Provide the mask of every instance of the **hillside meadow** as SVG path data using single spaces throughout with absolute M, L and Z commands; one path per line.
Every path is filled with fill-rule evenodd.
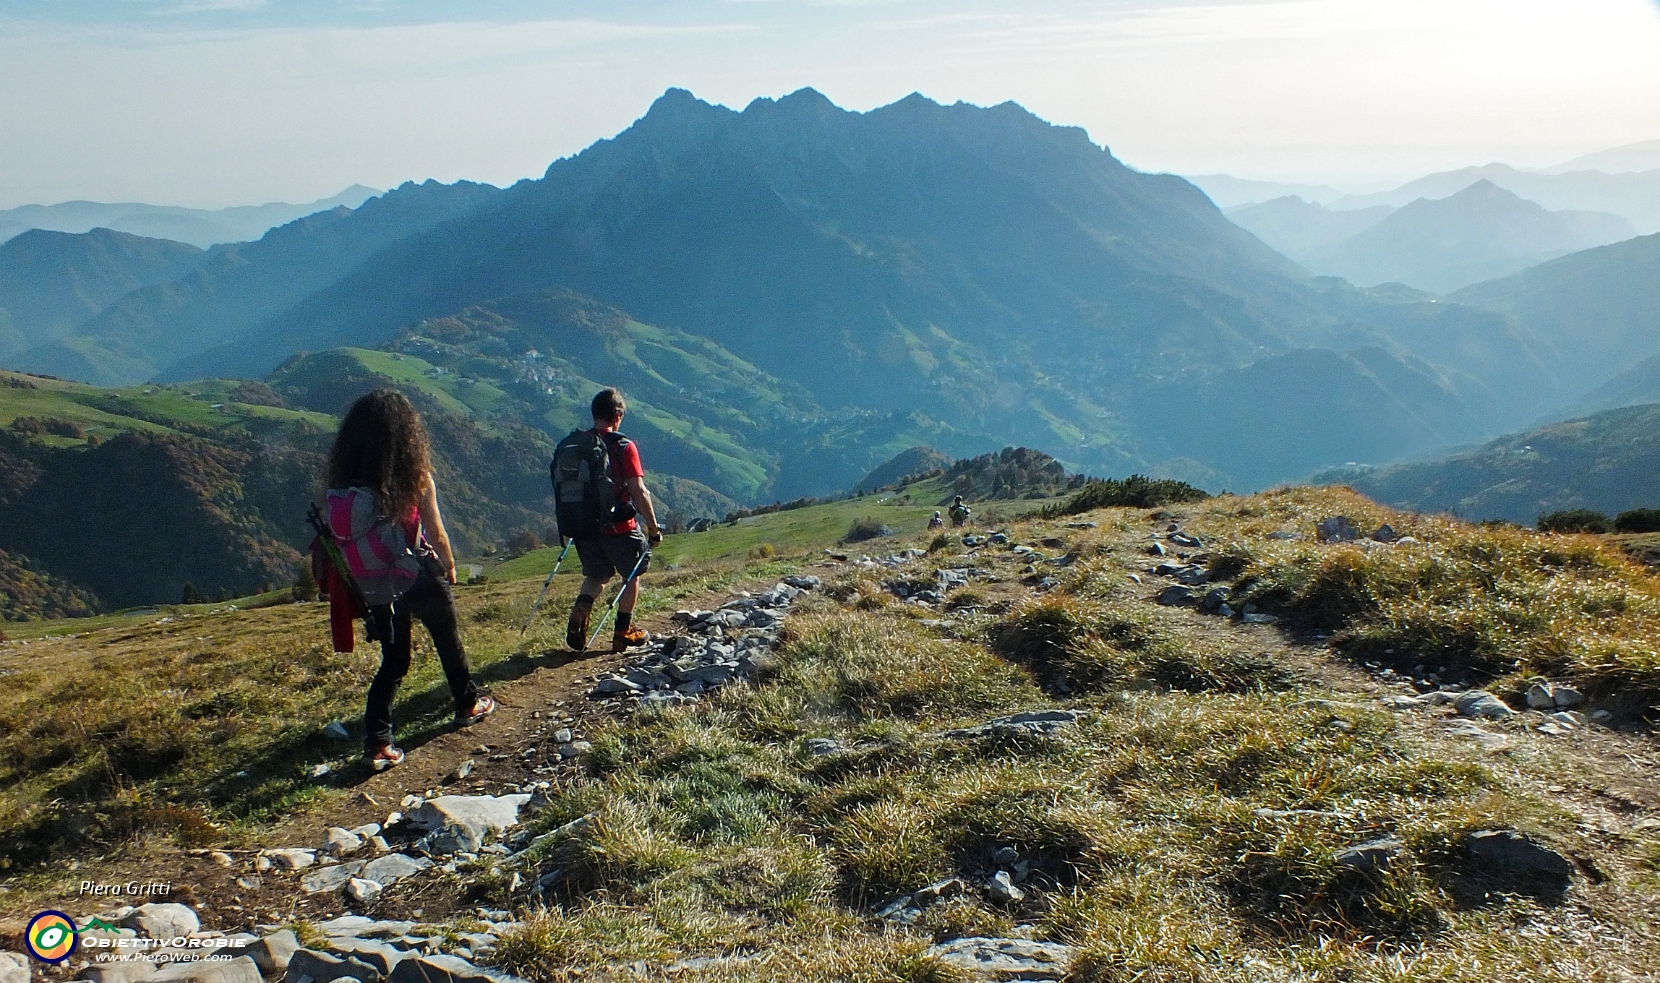
M 1651 726 L 1660 702 L 1660 580 L 1603 539 L 1479 527 L 1389 510 L 1338 488 L 1036 516 L 1044 502 L 1016 503 L 975 534 L 1006 530 L 1011 543 L 975 546 L 922 529 L 939 485 L 894 493 L 760 516 L 666 541 L 640 616 L 654 631 L 671 630 L 665 615 L 809 571 L 824 583 L 793 610 L 769 675 L 692 706 L 623 715 L 580 709 L 594 753 L 551 789 L 530 831 L 558 831 L 512 863 L 481 858 L 406 899 L 391 891 L 370 913 L 395 918 L 442 895 L 512 909 L 526 924 L 499 942 L 494 964 L 528 979 L 944 981 L 969 978 L 924 953 L 936 942 L 973 936 L 1022 937 L 1070 947 L 1069 981 L 1641 980 L 1660 974 L 1660 836 L 1639 821 L 1660 811 Z M 8 908 L 50 895 L 64 878 L 49 862 L 72 854 L 107 869 L 207 846 L 262 846 L 293 815 L 350 812 L 367 775 L 320 728 L 355 716 L 375 655 L 329 652 L 320 604 L 285 604 L 247 612 L 220 605 L 52 627 L 0 650 L 7 686 L 0 819 Z M 576 574 L 558 577 L 538 627 L 518 635 L 553 554 L 543 550 L 498 567 L 459 595 L 474 666 L 509 706 L 567 676 L 575 687 L 601 664 L 554 657 Z M 1533 714 L 1473 725 L 1447 709 L 1394 709 L 1383 700 L 1430 671 L 1456 686 L 1483 687 L 1518 709 L 1535 678 L 1576 685 L 1611 722 L 1553 737 Z M 397 711 L 415 758 L 442 743 L 448 701 L 434 658 L 420 657 Z M 1569 859 L 1567 878 L 1528 876 L 1480 862 L 1465 844 L 1479 830 L 1514 830 Z M 1280 619 L 1254 624 L 1151 601 L 1171 582 L 1151 568 L 1180 560 L 1202 569 L 1234 606 Z M 1316 543 L 1315 523 L 1341 513 L 1368 531 L 1388 521 L 1408 542 Z M 990 719 L 1031 710 L 1063 711 L 1071 722 L 1044 732 L 963 732 Z M 238 894 L 262 919 L 309 924 L 273 875 L 263 895 Z M 877 916 L 891 902 L 953 877 L 962 882 L 907 923 Z M 969 574 L 933 608 L 899 599 L 895 586 L 936 584 L 938 569 Z M 1383 838 L 1396 844 L 1387 864 L 1363 869 L 1338 860 L 1348 848 Z M 842 546 L 853 519 L 886 521 L 895 535 Z M 1020 864 L 1019 897 L 986 888 L 992 871 Z M 907 546 L 927 551 L 917 560 L 861 565 Z M 538 876 L 556 870 L 555 888 L 535 894 Z

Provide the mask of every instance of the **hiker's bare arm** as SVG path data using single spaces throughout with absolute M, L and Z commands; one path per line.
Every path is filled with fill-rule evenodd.
M 642 477 L 637 476 L 627 479 L 627 485 L 632 501 L 645 523 L 648 535 L 661 536 L 661 529 L 655 516 L 653 501 Z
M 419 512 L 423 529 L 446 572 L 447 579 L 453 584 L 457 581 L 456 571 L 450 542 L 443 521 L 437 498 L 435 479 L 430 474 L 423 487 L 419 505 Z

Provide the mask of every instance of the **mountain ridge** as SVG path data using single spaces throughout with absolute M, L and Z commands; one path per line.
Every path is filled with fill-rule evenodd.
M 1466 520 L 1501 519 L 1531 526 L 1540 514 L 1586 507 L 1612 515 L 1630 509 L 1660 505 L 1660 493 L 1652 480 L 1660 471 L 1660 404 L 1647 404 L 1617 409 L 1501 437 L 1472 450 L 1437 460 L 1400 464 L 1367 472 L 1336 472 L 1316 480 L 1342 481 L 1379 502 L 1419 512 L 1450 512 Z
M 0 356 L 55 340 L 130 292 L 180 276 L 204 254 L 194 246 L 168 240 L 148 238 L 99 227 L 81 234 L 33 229 L 0 244 L 0 310 L 10 322 L 10 331 L 0 329 Z
M 272 228 L 316 212 L 344 206 L 352 209 L 382 192 L 357 184 L 333 196 L 302 204 L 277 202 L 212 210 L 138 203 L 107 203 L 79 200 L 49 205 L 26 205 L 0 211 L 0 243 L 31 229 L 77 233 L 83 233 L 100 226 L 140 236 L 184 242 L 204 249 L 218 244 L 254 240 Z
M 1621 216 L 1599 212 L 1551 211 L 1484 178 L 1443 199 L 1418 198 L 1348 238 L 1321 251 L 1314 261 L 1321 272 L 1336 274 L 1366 287 L 1385 282 L 1400 282 L 1436 293 L 1449 293 L 1461 287 L 1501 277 L 1566 254 L 1636 237 L 1636 230 Z

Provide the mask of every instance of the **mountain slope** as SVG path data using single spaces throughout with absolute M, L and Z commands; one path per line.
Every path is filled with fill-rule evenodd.
M 919 445 L 905 450 L 871 471 L 853 487 L 856 492 L 869 493 L 920 474 L 946 469 L 954 462 L 952 458 L 931 448 Z
M 32 229 L 81 233 L 102 227 L 140 236 L 180 241 L 204 248 L 217 244 L 255 240 L 272 228 L 311 214 L 339 207 L 355 208 L 380 192 L 357 184 L 330 198 L 302 204 L 275 203 L 210 210 L 132 203 L 111 204 L 78 200 L 54 205 L 28 205 L 0 211 L 0 242 Z
M 221 249 L 188 278 L 126 296 L 63 343 L 30 353 L 30 368 L 85 379 L 147 378 L 167 359 L 162 378 L 263 375 L 299 351 L 394 348 L 411 326 L 461 318 L 472 330 L 508 316 L 500 304 L 570 290 L 664 336 L 641 350 L 697 359 L 695 339 L 799 394 L 779 421 L 722 422 L 735 400 L 698 397 L 669 414 L 701 433 L 663 422 L 656 437 L 689 450 L 679 472 L 739 498 L 819 494 L 846 486 L 901 449 L 924 443 L 960 457 L 1011 444 L 1043 448 L 1076 470 L 1113 475 L 1148 469 L 1171 442 L 1166 420 L 1141 410 L 1158 393 L 1305 349 L 1380 348 L 1396 360 L 1462 358 L 1430 372 L 1495 433 L 1518 423 L 1507 395 L 1527 390 L 1541 375 L 1531 340 L 1497 316 L 1315 280 L 1222 215 L 1201 192 L 1176 176 L 1135 173 L 1077 129 L 1050 125 L 1017 106 L 940 106 L 917 95 L 867 113 L 844 112 L 810 89 L 733 112 L 671 89 L 631 128 L 505 191 L 404 187 L 349 214 L 314 216 L 252 244 Z M 1399 442 L 1362 416 L 1343 432 L 1291 394 L 1270 413 L 1359 456 Z M 495 358 L 485 375 L 500 390 L 507 361 L 587 337 L 557 333 Z M 581 380 L 651 379 L 627 358 L 573 367 Z M 548 428 L 559 398 L 521 400 L 526 420 Z M 1245 410 L 1238 423 L 1247 440 L 1264 431 Z M 668 412 L 664 387 L 645 402 Z M 517 325 L 513 346 L 536 333 Z M 739 446 L 716 447 L 716 430 Z
M 1227 174 L 1182 175 L 1204 192 L 1223 211 L 1285 197 L 1296 196 L 1312 202 L 1326 203 L 1343 197 L 1343 193 L 1328 186 L 1292 184 L 1238 178 Z
M 842 111 L 810 89 L 733 112 L 672 89 L 635 125 L 455 221 L 389 246 L 357 270 L 226 345 L 172 366 L 169 377 L 261 372 L 298 349 L 386 346 L 402 327 L 510 297 L 566 288 L 626 312 L 633 320 L 705 338 L 776 378 L 801 385 L 827 413 L 867 410 L 922 416 L 987 440 L 958 454 L 1010 443 L 1052 448 L 1077 468 L 1116 474 L 1146 463 L 1122 417 L 1152 385 L 1197 378 L 1302 348 L 1380 345 L 1410 356 L 1389 334 L 1390 306 L 1360 293 L 1336 305 L 1287 261 L 1222 216 L 1199 191 L 1177 177 L 1134 173 L 1077 130 L 1049 125 L 1017 107 L 940 106 L 918 96 L 864 114 Z M 934 437 L 911 430 L 888 454 Z M 842 487 L 884 459 L 877 457 L 835 483 Z
M 1467 287 L 1450 296 L 1450 300 L 1503 313 L 1554 346 L 1561 376 L 1576 390 L 1584 391 L 1660 351 L 1660 235 L 1651 235 L 1569 255 L 1500 279 Z
M 1337 211 L 1295 196 L 1285 196 L 1264 202 L 1226 209 L 1227 217 L 1282 253 L 1307 265 L 1321 251 L 1376 225 L 1395 211 L 1392 206 L 1382 205 L 1365 208 Z
M 1500 438 L 1474 450 L 1441 460 L 1398 465 L 1341 479 L 1361 492 L 1388 504 L 1421 511 L 1452 512 L 1468 520 L 1501 519 L 1531 525 L 1540 514 L 1564 509 L 1589 508 L 1613 515 L 1632 508 L 1660 506 L 1660 404 L 1623 408 Z
M 375 345 L 400 324 L 525 290 L 565 286 L 617 306 L 643 321 L 703 335 L 783 378 L 803 383 L 826 406 L 888 403 L 979 409 L 998 384 L 986 362 L 1053 365 L 1077 377 L 1109 347 L 1112 361 L 1150 362 L 1158 351 L 1198 355 L 1203 364 L 1243 359 L 1262 346 L 1284 345 L 1284 330 L 1221 288 L 1273 292 L 1260 281 L 1294 274 L 1287 263 L 1223 219 L 1200 193 L 1179 179 L 1132 173 L 1076 130 L 1050 126 L 1016 107 L 939 106 L 917 96 L 866 114 L 844 112 L 807 89 L 777 102 L 759 100 L 739 114 L 672 90 L 626 133 L 552 166 L 542 181 L 520 185 L 498 206 L 383 254 L 357 274 L 219 355 L 225 362 L 191 362 L 174 373 L 248 371 L 250 353 L 279 358 L 284 344 L 318 348 L 323 337 Z
M 1415 200 L 1357 234 L 1312 256 L 1309 262 L 1318 271 L 1345 277 L 1364 286 L 1393 281 L 1439 293 L 1512 273 L 1561 255 L 1635 237 L 1631 224 L 1617 215 L 1588 212 L 1549 211 L 1486 180 L 1481 180 L 1446 198 Z
M 1522 171 L 1508 165 L 1496 163 L 1428 175 L 1386 192 L 1346 196 L 1330 203 L 1332 209 L 1352 209 L 1379 205 L 1404 206 L 1420 198 L 1438 199 L 1447 197 L 1484 179 L 1549 210 L 1594 211 L 1621 215 L 1641 234 L 1660 232 L 1660 170 L 1610 174 L 1594 170 L 1552 173 Z
M 850 478 L 922 438 L 965 450 L 984 448 L 991 438 L 962 432 L 917 415 L 867 411 L 827 414 L 799 387 L 774 378 L 708 340 L 637 322 L 622 312 L 567 291 L 539 291 L 476 305 L 452 316 L 418 322 L 379 350 L 339 349 L 290 360 L 270 380 L 294 404 L 336 414 L 375 380 L 424 393 L 435 407 L 482 422 L 513 421 L 537 428 L 548 446 L 574 428 L 587 425 L 589 400 L 604 385 L 619 385 L 631 401 L 627 430 L 643 446 L 649 470 L 699 482 L 740 503 L 844 490 Z
M 422 185 L 407 184 L 350 210 L 342 207 L 308 216 L 271 231 L 258 241 L 217 248 L 184 277 L 133 292 L 113 304 L 58 343 L 39 347 L 11 360 L 15 367 L 106 385 L 129 384 L 154 377 L 158 368 L 190 353 L 221 342 L 271 318 L 313 292 L 339 279 L 370 255 L 393 241 L 425 231 L 501 193 L 493 186 L 462 182 L 449 186 L 430 181 Z M 250 377 L 264 373 L 235 373 Z
M 184 243 L 142 237 L 101 228 L 82 234 L 38 230 L 26 232 L 0 245 L 0 306 L 10 317 L 11 333 L 0 332 L 0 356 L 54 340 L 128 292 L 181 275 L 202 251 Z
M 1574 403 L 1570 409 L 1573 416 L 1587 415 L 1607 410 L 1650 403 L 1660 403 L 1660 354 L 1646 358 L 1593 389 Z
M 1229 488 L 1265 486 L 1292 474 L 1303 474 L 1348 460 L 1390 461 L 1419 448 L 1463 442 L 1484 432 L 1480 408 L 1469 405 L 1451 382 L 1421 361 L 1400 358 L 1377 348 L 1361 348 L 1344 355 L 1321 349 L 1300 350 L 1156 393 L 1144 404 L 1148 430 L 1157 425 L 1164 435 L 1161 449 L 1166 457 L 1197 459 L 1222 472 L 1212 481 Z

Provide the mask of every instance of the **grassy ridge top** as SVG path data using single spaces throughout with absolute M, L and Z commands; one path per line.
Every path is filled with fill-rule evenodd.
M 772 675 L 695 707 L 638 714 L 596 726 L 588 767 L 555 783 L 534 832 L 590 816 L 581 831 L 548 838 L 529 855 L 529 883 L 558 868 L 564 888 L 536 898 L 487 857 L 439 890 L 527 913 L 528 926 L 500 941 L 497 964 L 532 979 L 580 980 L 600 967 L 645 962 L 649 979 L 943 983 L 960 979 L 922 954 L 933 940 L 1018 934 L 1075 947 L 1071 981 L 1327 981 L 1640 979 L 1660 971 L 1648 939 L 1660 930 L 1660 841 L 1636 831 L 1607 836 L 1584 824 L 1620 755 L 1590 761 L 1594 743 L 1553 743 L 1526 723 L 1489 727 L 1504 749 L 1458 737 L 1428 713 L 1385 711 L 1369 665 L 1432 661 L 1437 673 L 1517 699 L 1535 673 L 1580 685 L 1595 704 L 1639 722 L 1660 698 L 1652 641 L 1660 580 L 1603 540 L 1476 527 L 1388 510 L 1342 489 L 1300 489 L 1146 509 L 1106 508 L 1057 519 L 1000 515 L 1016 544 L 967 548 L 955 534 L 902 569 L 830 563 L 822 555 L 857 517 L 897 520 L 897 535 L 844 548 L 876 554 L 934 543 L 921 524 L 946 486 L 917 482 L 908 501 L 852 500 L 763 515 L 707 533 L 670 536 L 644 595 L 643 620 L 811 565 L 826 583 L 790 615 Z M 320 731 L 329 719 L 353 720 L 376 653 L 332 654 L 319 604 L 133 620 L 103 631 L 0 648 L 12 702 L 0 711 L 0 852 L 31 885 L 51 880 L 34 864 L 72 851 L 121 853 L 135 844 L 250 845 L 295 808 L 349 797 L 357 775 Z M 503 693 L 544 666 L 534 656 L 562 627 L 549 613 L 524 646 L 517 635 L 552 554 L 542 551 L 457 594 L 477 673 Z M 1182 548 L 1235 603 L 1278 612 L 1279 626 L 1258 626 L 1154 604 L 1148 548 L 1174 520 L 1201 545 Z M 1595 870 L 1560 885 L 1476 865 L 1463 843 L 1481 829 L 1515 829 Z M 411 748 L 440 731 L 449 707 L 438 665 L 418 663 L 396 712 Z M 951 729 L 1034 708 L 1077 712 L 1077 722 L 1046 735 L 952 736 Z M 884 903 L 952 875 L 965 886 L 903 926 L 874 917 Z M 1364 528 L 1386 521 L 1417 542 L 1319 544 L 1315 524 L 1340 513 Z M 936 570 L 969 570 L 969 582 L 932 610 L 898 599 L 893 582 L 936 584 Z M 1385 837 L 1399 844 L 1387 868 L 1363 872 L 1337 860 L 1344 848 Z M 998 900 L 981 885 L 1019 861 L 1026 898 Z M 544 612 L 564 611 L 575 576 L 557 582 Z M 674 976 L 663 966 L 696 956 L 714 960 Z
M 106 388 L 0 370 L 0 426 L 10 426 L 19 416 L 68 421 L 104 438 L 126 431 L 177 432 L 221 431 L 228 434 L 259 435 L 278 429 L 312 428 L 312 432 L 331 431 L 338 421 L 326 414 L 239 401 L 238 396 L 247 392 L 245 383 L 222 380 L 205 380 L 191 383 Z

